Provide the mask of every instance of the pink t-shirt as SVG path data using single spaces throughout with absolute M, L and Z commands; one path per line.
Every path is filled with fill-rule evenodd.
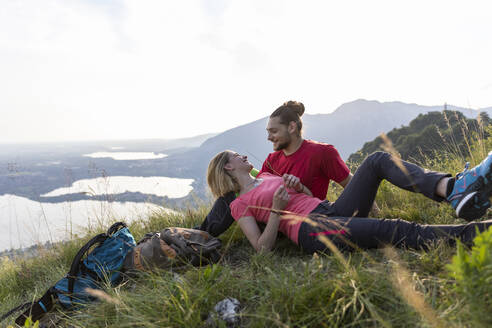
M 236 198 L 230 205 L 232 217 L 237 221 L 242 217 L 250 216 L 254 217 L 257 222 L 267 223 L 269 218 L 273 202 L 273 196 L 278 187 L 284 183 L 281 177 L 268 173 L 261 173 L 256 177 L 264 180 L 259 185 L 248 192 Z M 322 200 L 309 196 L 303 193 L 298 193 L 292 189 L 287 189 L 290 197 L 289 201 L 284 211 L 291 213 L 282 215 L 279 226 L 279 230 L 297 244 L 299 231 L 302 221 L 295 218 L 298 217 L 305 217 L 317 207 Z

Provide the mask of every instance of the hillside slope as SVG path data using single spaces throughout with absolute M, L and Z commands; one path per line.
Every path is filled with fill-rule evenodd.
M 430 112 L 426 114 L 421 114 L 407 125 L 402 127 L 393 129 L 387 133 L 387 137 L 391 140 L 393 146 L 399 153 L 403 159 L 421 162 L 435 157 L 439 154 L 450 153 L 463 157 L 469 154 L 469 147 L 466 140 L 475 133 L 477 137 L 487 137 L 486 127 L 490 124 L 490 119 L 487 113 L 481 113 L 480 120 L 467 118 L 460 112 L 447 110 L 442 112 Z M 360 163 L 366 156 L 375 151 L 381 150 L 384 142 L 380 135 L 373 140 L 365 143 L 363 147 L 358 151 L 349 156 L 348 162 L 355 163 Z

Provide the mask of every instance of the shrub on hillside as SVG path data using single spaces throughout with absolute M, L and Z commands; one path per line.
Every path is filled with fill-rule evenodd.
M 452 263 L 447 266 L 451 275 L 456 281 L 455 285 L 457 292 L 465 298 L 471 319 L 477 326 L 492 327 L 492 314 L 490 311 L 492 304 L 492 227 L 487 230 L 477 235 L 474 240 L 474 244 L 469 252 L 462 244 L 458 242 L 457 249 L 457 254 L 453 257 Z
M 468 119 L 460 112 L 446 110 L 442 112 L 432 112 L 425 114 L 421 114 L 409 123 L 409 125 L 394 129 L 387 133 L 387 137 L 391 140 L 396 151 L 400 154 L 401 158 L 405 160 L 422 164 L 431 159 L 438 158 L 447 153 L 452 154 L 453 157 L 464 158 L 470 155 L 470 145 L 473 140 L 478 140 L 478 144 L 483 139 L 488 137 L 490 130 L 486 128 L 491 124 L 491 120 L 487 114 L 482 112 L 477 119 Z M 364 158 L 373 152 L 380 150 L 385 143 L 384 139 L 380 136 L 373 140 L 365 143 L 361 149 L 355 153 L 351 154 L 347 162 L 355 164 L 361 163 Z

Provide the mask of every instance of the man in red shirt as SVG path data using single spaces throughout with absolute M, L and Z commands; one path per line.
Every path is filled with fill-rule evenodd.
M 268 138 L 273 144 L 274 153 L 269 154 L 262 167 L 260 172 L 267 172 L 281 176 L 287 173 L 291 178 L 298 177 L 303 185 L 311 191 L 314 197 L 325 200 L 330 180 L 334 180 L 344 188 L 349 182 L 352 175 L 336 149 L 331 145 L 303 139 L 302 134 L 302 122 L 301 117 L 304 112 L 304 106 L 301 102 L 290 101 L 285 103 L 274 111 L 271 115 L 267 126 Z M 214 236 L 218 236 L 229 228 L 234 221 L 230 213 L 229 204 L 236 198 L 233 192 L 216 199 L 211 211 L 198 229 L 207 231 Z
M 289 101 L 272 113 L 267 126 L 268 140 L 272 142 L 275 152 L 269 154 L 262 167 L 260 173 L 267 172 L 278 175 L 289 174 L 298 177 L 303 185 L 307 187 L 315 197 L 325 200 L 330 180 L 333 180 L 338 183 L 343 187 L 347 185 L 352 176 L 347 166 L 340 156 L 334 146 L 327 144 L 309 140 L 302 139 L 302 122 L 301 117 L 304 112 L 304 107 L 302 103 Z

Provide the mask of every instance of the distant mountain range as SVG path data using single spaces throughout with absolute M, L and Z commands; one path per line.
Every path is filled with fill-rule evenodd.
M 206 169 L 211 158 L 220 151 L 230 149 L 247 155 L 252 163 L 259 168 L 266 157 L 272 150 L 272 145 L 267 139 L 266 127 L 268 116 L 250 123 L 230 129 L 217 135 L 203 135 L 189 138 L 173 140 L 154 139 L 150 140 L 118 140 L 71 143 L 27 144 L 22 145 L 0 144 L 0 195 L 11 194 L 39 201 L 41 195 L 58 188 L 65 187 L 74 181 L 105 176 L 138 176 L 142 177 L 159 176 L 194 179 L 194 195 L 177 199 L 157 198 L 152 195 L 127 192 L 117 197 L 121 201 L 140 201 L 148 199 L 160 203 L 178 205 L 193 201 L 195 197 L 201 198 L 205 197 L 206 184 L 205 179 Z M 335 145 L 344 159 L 361 148 L 365 142 L 371 141 L 381 133 L 406 125 L 420 114 L 424 114 L 431 111 L 442 111 L 445 106 L 423 106 L 398 102 L 387 102 L 369 101 L 361 99 L 344 104 L 329 114 L 306 114 L 302 117 L 304 124 L 304 137 Z M 103 151 L 146 152 L 166 153 L 167 157 L 159 159 L 120 161 L 109 158 L 88 158 L 86 154 Z M 80 194 L 61 197 L 42 197 L 42 202 L 60 202 L 72 200 L 93 199 L 89 196 Z M 492 116 L 492 107 L 476 110 L 447 106 L 447 110 L 456 110 L 462 112 L 466 117 L 476 118 L 481 110 Z
M 174 139 L 143 139 L 121 140 L 101 140 L 91 141 L 69 142 L 23 143 L 18 144 L 14 143 L 2 143 L 0 139 L 0 160 L 5 159 L 10 159 L 20 156 L 28 156 L 42 154 L 55 157 L 61 154 L 65 155 L 96 152 L 101 151 L 147 152 L 160 152 L 168 154 L 198 147 L 206 140 L 217 135 L 217 133 L 210 133 L 186 138 Z
M 342 105 L 331 114 L 304 114 L 302 118 L 304 125 L 304 138 L 332 144 L 337 148 L 344 159 L 362 147 L 365 142 L 372 140 L 383 132 L 387 132 L 396 127 L 406 125 L 420 114 L 444 110 L 444 106 L 426 106 L 396 102 L 382 102 L 359 99 Z M 179 168 L 180 175 L 192 177 L 197 180 L 198 194 L 205 186 L 205 172 L 209 161 L 217 153 L 227 148 L 247 155 L 255 167 L 260 167 L 263 161 L 272 150 L 272 144 L 267 140 L 266 127 L 268 116 L 253 122 L 233 128 L 206 140 L 200 147 L 178 154 L 172 155 L 165 159 L 166 166 Z M 480 112 L 485 112 L 492 116 L 492 107 L 475 110 L 448 105 L 446 109 L 459 111 L 469 118 L 476 118 Z

